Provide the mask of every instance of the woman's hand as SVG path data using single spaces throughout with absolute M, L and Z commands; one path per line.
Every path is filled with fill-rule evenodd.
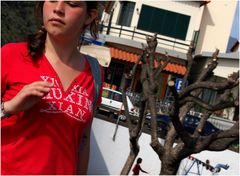
M 8 101 L 4 102 L 4 109 L 6 113 L 10 114 L 14 114 L 18 112 L 24 111 L 32 107 L 46 95 L 48 94 L 53 86 L 53 84 L 48 82 L 42 81 L 37 81 L 23 87 L 22 89 L 15 97 Z

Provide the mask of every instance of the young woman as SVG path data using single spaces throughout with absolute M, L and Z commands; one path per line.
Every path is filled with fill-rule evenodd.
M 96 36 L 97 1 L 44 1 L 37 4 L 43 20 L 43 28 L 35 34 L 29 37 L 29 41 L 24 43 L 13 43 L 5 45 L 1 50 L 1 140 L 1 174 L 37 174 L 41 175 L 46 174 L 86 174 L 88 165 L 90 128 L 93 116 L 94 81 L 91 68 L 85 56 L 79 52 L 79 41 L 85 29 L 90 26 L 91 35 Z M 84 144 L 80 146 L 83 137 L 85 140 Z M 98 101 L 98 105 L 101 101 L 101 92 Z

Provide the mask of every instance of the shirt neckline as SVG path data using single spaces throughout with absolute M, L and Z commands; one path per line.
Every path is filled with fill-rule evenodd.
M 49 61 L 45 54 L 43 54 L 43 58 L 44 62 L 46 62 L 47 67 L 48 67 L 53 75 L 58 82 L 60 84 L 58 85 L 60 89 L 61 89 L 63 93 L 69 93 L 71 88 L 72 88 L 73 84 L 77 84 L 75 83 L 78 82 L 79 77 L 85 72 L 90 68 L 88 67 L 90 67 L 85 55 L 84 54 L 85 60 L 86 60 L 84 69 L 80 72 L 79 73 L 70 83 L 67 87 L 65 91 L 64 88 L 62 84 L 62 82 L 58 74 L 52 65 Z

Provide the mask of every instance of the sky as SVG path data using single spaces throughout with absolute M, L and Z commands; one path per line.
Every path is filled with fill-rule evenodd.
M 233 38 L 237 38 L 239 41 L 239 10 L 240 4 L 238 0 L 237 8 L 235 14 L 233 23 L 232 28 L 231 35 Z

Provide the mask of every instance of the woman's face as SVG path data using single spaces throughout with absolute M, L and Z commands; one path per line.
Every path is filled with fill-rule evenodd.
M 60 39 L 70 39 L 74 40 L 78 39 L 83 31 L 85 26 L 91 23 L 97 15 L 97 11 L 93 10 L 89 13 L 87 13 L 87 6 L 85 1 L 45 1 L 43 7 L 43 21 L 46 31 L 47 29 L 48 34 L 54 37 L 58 37 Z

